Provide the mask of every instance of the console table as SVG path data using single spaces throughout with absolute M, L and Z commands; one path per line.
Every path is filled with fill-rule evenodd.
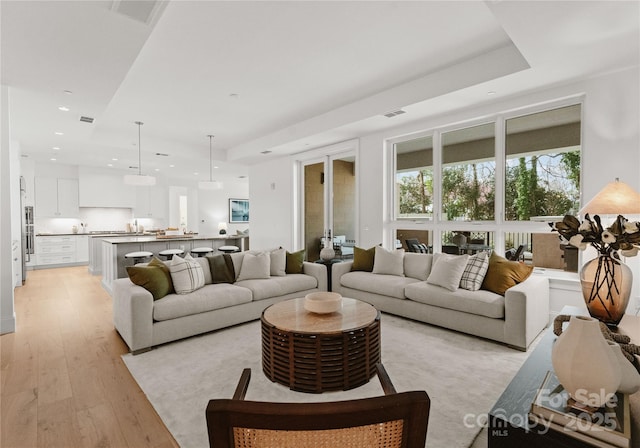
M 552 328 L 549 328 L 489 413 L 488 448 L 582 448 L 592 446 L 566 434 L 529 423 L 528 414 L 532 402 L 538 389 L 542 383 L 547 371 L 552 370 L 551 353 L 553 343 L 556 338 Z M 640 391 L 630 397 L 631 413 L 631 435 L 634 448 L 640 446 Z M 627 314 L 620 323 L 618 331 L 631 337 L 633 343 L 640 344 L 640 317 Z M 586 309 L 566 306 L 562 309 L 561 314 L 576 315 L 588 315 Z

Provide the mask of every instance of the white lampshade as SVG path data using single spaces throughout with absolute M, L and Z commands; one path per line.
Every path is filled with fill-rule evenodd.
M 124 183 L 128 185 L 141 186 L 152 186 L 156 184 L 156 178 L 153 176 L 138 174 L 131 175 L 124 175 Z
M 218 225 L 218 230 L 226 230 L 228 229 L 227 224 L 226 222 L 220 222 Z
M 199 189 L 208 190 L 219 190 L 223 188 L 223 183 L 219 181 L 199 181 L 198 184 Z
M 579 211 L 580 215 L 590 214 L 613 215 L 636 214 L 640 213 L 640 193 L 637 192 L 627 184 L 616 179 L 615 181 L 608 184 L 586 204 Z

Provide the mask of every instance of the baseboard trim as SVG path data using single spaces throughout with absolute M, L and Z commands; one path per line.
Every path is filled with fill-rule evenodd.
M 15 312 L 14 312 L 12 317 L 4 318 L 0 320 L 0 334 L 14 333 L 16 330 L 16 317 Z

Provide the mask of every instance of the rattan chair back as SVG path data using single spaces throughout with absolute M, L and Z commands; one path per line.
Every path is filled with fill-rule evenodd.
M 385 448 L 424 448 L 427 430 L 430 405 L 430 400 L 426 391 L 415 391 L 396 393 L 383 367 L 378 364 L 378 375 L 386 395 L 362 399 L 319 403 L 283 403 L 248 401 L 244 400 L 250 377 L 250 370 L 245 368 L 233 399 L 215 399 L 209 401 L 206 411 L 206 417 L 210 443 L 213 448 Z

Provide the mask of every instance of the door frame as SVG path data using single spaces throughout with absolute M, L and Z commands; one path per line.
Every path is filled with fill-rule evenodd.
M 356 178 L 355 193 L 355 204 L 356 212 L 354 216 L 355 240 L 359 241 L 360 228 L 359 223 L 360 174 L 359 169 L 359 139 L 353 139 L 307 151 L 295 155 L 297 175 L 296 199 L 298 212 L 294 218 L 295 246 L 301 248 L 306 247 L 304 234 L 305 222 L 304 189 L 305 184 L 304 167 L 309 164 L 325 163 L 325 175 L 324 204 L 325 208 L 323 228 L 333 230 L 333 206 L 330 200 L 333 196 L 333 184 L 331 176 L 333 160 L 348 156 L 355 158 L 355 174 Z

